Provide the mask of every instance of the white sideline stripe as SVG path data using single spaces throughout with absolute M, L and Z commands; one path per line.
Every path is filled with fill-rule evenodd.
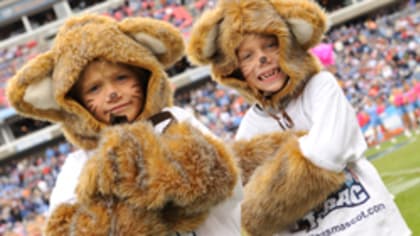
M 390 172 L 385 172 L 381 173 L 381 176 L 384 177 L 396 176 L 407 175 L 411 174 L 420 173 L 420 168 L 415 168 L 413 169 L 407 169 L 401 170 Z
M 404 178 L 400 177 L 401 178 L 398 178 L 394 180 L 387 185 L 389 190 L 392 192 L 391 189 L 397 188 L 397 187 L 401 185 L 405 182 Z
M 406 181 L 395 181 L 391 186 L 390 184 L 389 190 L 392 194 L 397 195 L 400 193 L 401 193 L 410 189 L 417 185 L 420 185 L 420 177 L 417 177 L 417 178 Z M 398 182 L 400 183 L 395 183 Z
M 405 141 L 399 142 L 392 145 L 382 151 L 379 152 L 368 156 L 366 157 L 371 161 L 384 157 L 389 154 L 398 150 L 406 146 L 407 145 L 412 143 L 416 141 L 417 139 L 417 137 L 412 137 L 410 138 L 409 138 Z

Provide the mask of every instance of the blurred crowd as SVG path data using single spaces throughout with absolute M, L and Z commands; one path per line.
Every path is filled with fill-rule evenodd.
M 350 23 L 329 31 L 324 43 L 331 45 L 334 52 L 334 63 L 326 65 L 326 69 L 335 74 L 346 96 L 356 110 L 360 125 L 370 145 L 378 145 L 383 141 L 401 133 L 410 136 L 418 132 L 420 112 L 420 16 L 407 11 L 381 15 L 376 18 Z M 67 154 L 74 149 L 69 143 L 63 142 L 46 149 L 43 153 L 0 165 L 0 235 L 41 235 L 41 228 L 45 220 L 50 192 Z M 233 138 L 242 117 L 249 105 L 241 96 L 234 91 L 210 81 L 186 92 L 177 93 L 174 103 L 191 111 L 210 129 L 217 135 L 227 140 Z M 178 26 L 187 35 L 193 18 L 203 10 L 214 5 L 214 1 L 199 0 L 192 6 L 181 6 L 172 1 L 165 1 L 158 7 L 151 1 L 143 0 L 139 1 L 129 0 L 125 5 L 105 13 L 117 19 L 135 15 L 151 16 L 169 21 Z M 35 55 L 36 41 L 0 52 L 0 67 L 14 65 L 9 71 L 1 69 L 0 86 L 14 73 L 15 69 Z M 184 69 L 189 63 L 184 60 L 180 70 L 176 69 L 172 74 Z
M 188 91 L 178 94 L 175 98 L 176 105 L 183 107 L 188 110 L 201 120 L 200 121 L 204 124 L 217 135 L 222 138 L 228 140 L 233 138 L 235 132 L 238 127 L 242 117 L 247 109 L 249 108 L 249 104 L 236 91 L 223 86 L 217 85 L 214 81 L 209 81 L 204 85 Z
M 420 59 L 420 14 L 406 14 L 397 13 L 393 15 L 386 15 L 335 29 L 329 33 L 328 42 L 333 45 L 336 57 L 335 63 L 327 68 L 337 76 L 348 99 L 357 111 L 362 131 L 371 131 L 372 140 L 367 140 L 372 144 L 377 144 L 387 137 L 388 131 L 386 122 L 391 115 L 398 115 L 401 119 L 401 130 L 406 136 L 410 136 L 414 133 L 418 133 L 418 125 L 420 114 L 420 69 L 419 65 Z M 394 124 L 389 124 L 388 128 L 393 128 Z
M 214 0 L 202 0 L 194 1 L 194 3 L 186 5 L 182 4 L 175 0 L 161 0 L 158 2 L 150 0 L 125 0 L 122 6 L 103 14 L 109 15 L 118 20 L 131 16 L 136 16 L 151 17 L 157 19 L 166 21 L 171 23 L 180 29 L 187 36 L 190 28 L 193 22 L 193 19 L 205 10 L 214 6 L 215 2 Z
M 64 141 L 56 145 L 46 148 L 44 152 L 8 162 L 7 164 L 3 163 L 0 166 L 0 235 L 41 235 L 42 226 L 49 207 L 49 200 L 51 191 L 55 183 L 56 178 L 65 159 L 68 153 L 73 152 L 73 147 L 68 143 Z

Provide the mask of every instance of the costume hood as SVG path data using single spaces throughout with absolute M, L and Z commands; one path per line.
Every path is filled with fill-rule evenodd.
M 283 109 L 287 103 L 301 92 L 308 79 L 320 70 L 320 63 L 308 50 L 315 46 L 321 41 L 323 34 L 327 28 L 327 18 L 323 10 L 314 2 L 310 0 L 221 0 L 213 10 L 207 12 L 196 22 L 191 33 L 187 50 L 191 62 L 201 65 L 211 64 L 213 77 L 216 81 L 236 89 L 251 102 L 257 102 L 266 107 Z M 236 51 L 246 33 L 258 33 L 276 36 L 279 44 L 279 59 L 278 63 L 281 68 L 289 77 L 288 82 L 284 88 L 268 97 L 264 96 L 262 92 L 248 85 L 239 73 Z
M 12 106 L 21 114 L 38 119 L 61 123 L 66 137 L 74 144 L 85 149 L 94 149 L 98 143 L 100 131 L 108 125 L 97 120 L 80 104 L 68 94 L 71 89 L 78 79 L 85 66 L 90 62 L 99 58 L 114 62 L 142 68 L 150 72 L 147 87 L 145 104 L 142 112 L 136 120 L 145 119 L 161 111 L 162 108 L 172 104 L 172 93 L 170 85 L 164 70 L 178 60 L 184 53 L 184 44 L 182 36 L 178 30 L 170 24 L 148 18 L 131 18 L 118 22 L 109 17 L 96 15 L 85 15 L 70 19 L 61 27 L 50 50 L 32 60 L 17 72 L 15 76 L 9 80 L 7 88 L 7 96 Z

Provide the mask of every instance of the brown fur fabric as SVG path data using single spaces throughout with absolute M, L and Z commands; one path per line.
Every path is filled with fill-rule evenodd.
M 128 235 L 151 236 L 164 236 L 168 235 L 168 231 L 167 226 L 161 217 L 161 212 L 157 211 L 147 211 L 133 208 L 124 203 L 112 202 L 110 199 L 106 204 L 103 202 L 91 205 L 71 204 L 63 204 L 58 207 L 50 217 L 45 232 L 46 235 L 73 235 L 77 236 L 94 235 Z
M 101 142 L 97 152 L 87 163 L 82 171 L 77 189 L 78 198 L 80 202 L 86 205 L 91 205 L 104 199 L 114 199 L 125 202 L 133 209 L 162 212 L 162 219 L 171 230 L 192 230 L 202 223 L 211 208 L 232 195 L 232 191 L 237 181 L 238 172 L 231 154 L 219 140 L 204 135 L 187 123 L 173 123 L 162 135 L 156 134 L 151 124 L 139 121 L 135 123 L 107 129 L 104 134 L 105 139 Z
M 234 152 L 234 156 L 238 158 L 239 166 L 241 170 L 241 177 L 243 185 L 247 184 L 249 179 L 254 172 L 257 167 L 261 165 L 264 161 L 275 154 L 280 149 L 283 142 L 290 136 L 290 132 L 286 132 L 282 133 L 278 132 L 267 135 L 260 135 L 255 137 L 250 140 L 238 140 L 232 144 L 232 149 Z
M 320 204 L 332 193 L 340 188 L 344 182 L 344 174 L 328 171 L 320 168 L 314 165 L 301 154 L 296 136 L 291 136 L 281 146 L 276 154 L 272 157 L 266 160 L 254 173 L 245 187 L 245 197 L 242 207 L 242 223 L 247 232 L 253 236 L 268 236 L 286 229 L 293 223 L 305 215 L 306 213 Z

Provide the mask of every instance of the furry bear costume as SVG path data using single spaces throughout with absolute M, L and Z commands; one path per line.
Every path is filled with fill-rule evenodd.
M 204 14 L 193 26 L 187 51 L 191 61 L 200 65 L 211 64 L 213 79 L 238 91 L 250 102 L 254 104 L 246 113 L 236 134 L 236 142 L 233 147 L 242 169 L 242 179 L 245 185 L 244 200 L 242 207 L 242 225 L 250 235 L 340 235 L 409 235 L 410 233 L 396 206 L 373 166 L 363 156 L 366 145 L 352 109 L 331 73 L 323 71 L 317 58 L 308 51 L 318 44 L 327 28 L 327 18 L 324 11 L 312 0 L 220 0 L 214 9 Z M 278 44 L 278 61 L 273 61 L 269 68 L 279 68 L 286 76 L 285 85 L 276 92 L 269 94 L 259 90 L 247 82 L 240 70 L 237 51 L 243 39 L 248 34 L 254 34 L 274 36 Z
M 53 196 L 69 192 L 70 196 L 61 196 L 49 217 L 45 232 L 46 235 L 183 235 L 240 235 L 240 203 L 242 196 L 239 173 L 230 151 L 190 115 L 181 109 L 172 106 L 172 91 L 164 70 L 178 60 L 184 54 L 184 43 L 180 32 L 168 23 L 146 18 L 128 18 L 120 22 L 104 16 L 86 15 L 69 19 L 61 28 L 51 49 L 29 62 L 8 82 L 7 95 L 12 106 L 25 116 L 61 123 L 66 139 L 81 149 L 77 155 L 69 156 L 58 179 Z M 68 93 L 79 78 L 84 67 L 96 58 L 141 68 L 149 71 L 144 109 L 133 123 L 109 126 L 96 119 Z

